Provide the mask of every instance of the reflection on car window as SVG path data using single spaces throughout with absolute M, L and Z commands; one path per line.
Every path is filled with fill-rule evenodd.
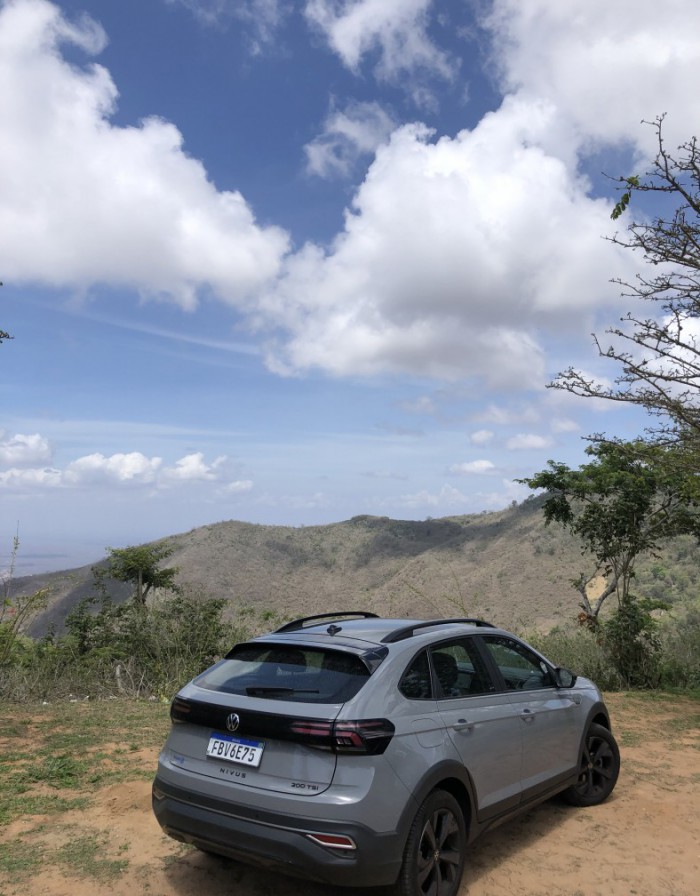
M 454 642 L 444 643 L 434 647 L 430 651 L 432 664 L 438 684 L 437 693 L 438 698 L 445 699 L 483 694 L 493 691 L 492 683 L 484 663 L 472 639 L 465 638 Z
M 196 683 L 199 687 L 226 693 L 297 702 L 326 703 L 340 703 L 351 699 L 369 679 L 370 673 L 360 658 L 351 653 L 308 646 L 298 647 L 280 644 L 246 643 L 235 647 L 224 659 L 197 678 Z
M 399 689 L 402 694 L 409 699 L 430 699 L 433 697 L 430 670 L 426 651 L 422 651 L 411 663 L 405 672 L 399 684 Z
M 512 690 L 521 689 L 538 689 L 553 686 L 549 670 L 545 663 L 525 646 L 509 638 L 495 635 L 482 637 L 483 642 L 498 666 L 508 689 Z

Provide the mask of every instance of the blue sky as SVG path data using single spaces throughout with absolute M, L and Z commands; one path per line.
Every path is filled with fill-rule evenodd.
M 547 390 L 546 384 L 570 363 L 608 381 L 618 373 L 596 357 L 591 338 L 630 309 L 611 278 L 632 279 L 641 262 L 604 239 L 626 225 L 610 221 L 615 186 L 606 176 L 645 171 L 654 155 L 654 129 L 640 122 L 665 114 L 666 145 L 675 146 L 696 133 L 700 114 L 700 14 L 695 0 L 527 0 L 0 0 L 0 326 L 16 337 L 0 346 L 0 567 L 19 527 L 18 575 L 99 560 L 106 547 L 137 543 L 227 519 L 298 526 L 333 522 L 368 513 L 412 520 L 502 508 L 528 494 L 514 479 L 535 473 L 551 459 L 583 463 L 586 434 L 602 431 L 625 437 L 642 432 L 646 421 L 636 413 Z M 655 212 L 638 200 L 636 216 Z

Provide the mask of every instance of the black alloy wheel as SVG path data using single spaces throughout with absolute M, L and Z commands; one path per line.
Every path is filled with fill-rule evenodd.
M 417 813 L 408 836 L 399 882 L 400 896 L 457 896 L 464 866 L 466 845 L 466 828 L 463 813 L 456 799 L 449 792 L 437 790 L 428 796 Z
M 612 792 L 617 781 L 620 769 L 620 754 L 615 738 L 609 730 L 599 724 L 591 724 L 586 736 L 582 755 L 578 781 L 563 794 L 570 804 L 578 806 L 593 806 L 603 802 Z

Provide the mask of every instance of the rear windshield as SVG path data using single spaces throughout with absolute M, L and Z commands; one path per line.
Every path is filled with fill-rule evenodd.
M 196 679 L 197 686 L 215 691 L 270 699 L 309 703 L 341 703 L 353 698 L 368 679 L 370 673 L 360 658 L 354 654 L 307 647 L 287 647 L 283 645 L 255 644 L 243 644 L 234 648 L 228 656 Z

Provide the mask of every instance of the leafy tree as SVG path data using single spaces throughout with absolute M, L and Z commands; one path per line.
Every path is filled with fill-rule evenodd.
M 664 207 L 675 206 L 669 214 L 661 214 L 647 222 L 631 222 L 625 234 L 611 238 L 615 244 L 641 254 L 652 270 L 649 275 L 639 275 L 633 283 L 616 280 L 623 290 L 622 295 L 652 303 L 649 317 L 642 312 L 630 312 L 606 332 L 612 339 L 609 345 L 592 334 L 599 355 L 617 363 L 622 370 L 612 385 L 602 383 L 571 367 L 559 375 L 550 386 L 581 396 L 601 398 L 640 406 L 661 420 L 653 432 L 661 442 L 679 444 L 685 448 L 685 462 L 693 472 L 697 470 L 700 442 L 700 150 L 695 136 L 680 146 L 675 154 L 666 148 L 662 135 L 663 116 L 650 124 L 657 131 L 658 151 L 650 170 L 642 177 L 617 178 L 624 192 L 612 213 L 613 219 L 624 215 L 635 192 L 657 194 Z
M 159 564 L 173 554 L 173 548 L 162 543 L 127 547 L 122 549 L 107 548 L 108 554 L 105 570 L 94 569 L 97 580 L 106 577 L 133 584 L 134 589 L 133 596 L 136 603 L 144 605 L 151 589 L 161 589 L 177 593 L 179 589 L 175 582 L 175 578 L 180 569 L 176 567 L 160 568 Z
M 573 583 L 579 595 L 585 621 L 592 627 L 597 626 L 599 612 L 607 598 L 616 592 L 619 607 L 633 600 L 630 589 L 636 559 L 641 554 L 655 551 L 662 540 L 682 534 L 700 535 L 700 484 L 675 464 L 672 456 L 678 449 L 640 442 L 596 442 L 585 450 L 593 460 L 574 471 L 564 464 L 549 461 L 546 469 L 530 478 L 519 480 L 534 489 L 543 489 L 549 492 L 543 506 L 546 523 L 559 522 L 583 540 L 582 554 L 591 553 L 596 561 L 592 574 L 581 573 Z M 602 575 L 605 581 L 603 592 L 592 602 L 588 587 Z

